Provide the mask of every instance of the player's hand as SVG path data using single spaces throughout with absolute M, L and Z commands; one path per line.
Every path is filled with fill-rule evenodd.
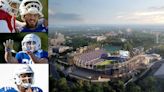
M 5 41 L 7 42 L 3 42 L 3 44 L 6 50 L 7 47 L 8 48 L 12 50 L 13 49 L 14 41 L 10 39 L 8 40 Z
M 29 55 L 31 56 L 33 53 L 29 50 L 24 51 Z

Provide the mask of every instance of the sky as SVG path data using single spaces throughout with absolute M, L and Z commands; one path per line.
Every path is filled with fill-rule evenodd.
M 164 0 L 49 0 L 49 24 L 52 25 L 61 25 L 88 24 L 164 24 Z
M 48 80 L 48 71 L 49 67 L 48 69 L 48 64 L 29 64 L 29 65 L 32 69 L 34 72 L 34 82 L 33 86 L 41 88 L 43 91 L 44 92 L 48 92 L 49 89 L 48 88 L 49 83 Z M 0 83 L 0 88 L 5 87 L 12 87 L 16 89 L 17 89 L 17 88 L 14 82 L 14 78 L 13 80 L 15 69 L 21 65 L 23 64 L 0 64 L 0 75 L 1 73 L 0 80 L 1 78 Z

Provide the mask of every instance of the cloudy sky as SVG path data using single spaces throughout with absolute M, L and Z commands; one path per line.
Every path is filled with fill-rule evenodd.
M 164 24 L 164 0 L 49 0 L 49 19 L 50 25 L 59 25 L 82 24 Z

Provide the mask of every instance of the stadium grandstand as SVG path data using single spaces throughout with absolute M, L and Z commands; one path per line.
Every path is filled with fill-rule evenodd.
M 109 56 L 108 53 L 109 52 L 107 52 L 102 49 L 97 49 L 99 50 L 93 50 L 89 51 L 79 54 L 74 57 L 74 64 L 79 67 L 90 69 L 99 69 L 99 70 L 101 69 L 97 67 L 108 67 L 112 65 L 110 64 L 125 62 L 126 60 L 126 58 L 122 58 L 121 56 L 117 55 L 113 56 Z
M 101 55 L 105 53 L 106 55 L 107 51 L 106 53 L 103 49 L 98 49 L 100 50 L 95 50 L 88 52 L 83 53 L 78 55 L 74 57 L 74 61 L 75 65 L 79 66 L 80 67 L 91 69 L 93 69 L 94 64 L 96 64 L 96 63 L 104 61 L 104 59 L 101 59 Z

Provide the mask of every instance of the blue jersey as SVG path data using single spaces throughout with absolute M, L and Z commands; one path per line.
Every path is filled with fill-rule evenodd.
M 28 28 L 25 26 L 19 29 L 21 33 L 22 32 L 48 32 L 48 28 L 43 25 L 45 24 L 38 24 L 36 28 L 32 30 Z
M 19 32 L 48 32 L 48 27 L 45 26 L 44 23 L 46 20 L 45 18 L 42 18 L 38 20 L 37 25 L 35 29 L 31 30 L 25 26 L 21 25 L 16 27 L 17 30 L 19 30 Z
M 32 64 L 32 60 L 30 59 L 29 55 L 24 52 L 25 51 L 21 51 L 17 53 L 15 57 L 18 61 L 18 63 Z M 48 60 L 48 52 L 47 52 L 43 50 L 39 50 L 33 53 L 36 57 L 41 58 L 47 58 Z
M 2 87 L 0 90 L 0 92 L 19 92 L 16 90 L 12 87 Z
M 4 87 L 0 89 L 0 92 L 20 92 L 18 91 L 12 87 Z M 42 89 L 41 89 L 38 87 L 30 87 L 32 88 L 32 92 L 43 92 Z

